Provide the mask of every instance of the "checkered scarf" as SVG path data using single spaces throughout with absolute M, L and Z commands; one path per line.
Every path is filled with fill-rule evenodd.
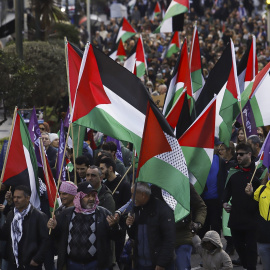
M 95 202 L 94 206 L 90 209 L 85 209 L 81 207 L 81 199 L 88 195 L 86 194 L 81 191 L 77 193 L 74 199 L 73 203 L 75 207 L 75 212 L 78 213 L 91 214 L 95 212 L 97 205 L 98 207 L 99 201 L 98 196 L 96 192 Z
M 29 213 L 31 206 L 30 202 L 28 206 L 25 210 L 24 210 L 21 212 L 19 212 L 19 210 L 15 208 L 14 209 L 14 216 L 13 220 L 11 224 L 11 232 L 12 244 L 13 252 L 15 259 L 17 267 L 19 267 L 18 258 L 18 244 L 20 241 L 22 237 L 23 232 L 22 223 L 24 219 L 25 216 Z

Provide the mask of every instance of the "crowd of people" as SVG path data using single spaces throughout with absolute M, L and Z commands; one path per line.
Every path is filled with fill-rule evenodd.
M 267 168 L 256 164 L 260 150 L 269 130 L 264 127 L 258 128 L 256 133 L 246 139 L 242 128 L 234 127 L 229 147 L 215 137 L 215 151 L 212 164 L 203 193 L 199 195 L 190 183 L 190 214 L 176 223 L 174 213 L 164 200 L 159 187 L 145 183 L 134 183 L 132 143 L 120 142 L 120 151 L 115 142 L 108 141 L 106 135 L 96 132 L 93 137 L 96 149 L 91 148 L 91 144 L 84 141 L 82 155 L 74 157 L 73 148 L 67 150 L 69 160 L 72 165 L 67 171 L 67 179 L 60 184 L 59 193 L 62 204 L 51 218 L 43 172 L 39 174 L 42 192 L 40 191 L 41 209 L 37 209 L 30 204 L 31 188 L 22 185 L 9 187 L 2 184 L 0 194 L 1 226 L 0 230 L 2 270 L 25 269 L 66 269 L 70 270 L 85 269 L 112 269 L 117 266 L 121 269 L 155 270 L 172 269 L 191 269 L 191 257 L 193 246 L 201 256 L 204 269 L 233 269 L 233 264 L 242 265 L 244 269 L 252 270 L 256 269 L 258 254 L 265 269 L 270 269 L 270 231 L 269 223 L 270 187 Z M 205 79 L 221 55 L 230 37 L 234 41 L 237 61 L 240 60 L 252 35 L 256 36 L 257 52 L 260 70 L 269 60 L 269 51 L 266 40 L 266 21 L 262 11 L 263 7 L 260 2 L 212 1 L 206 0 L 203 7 L 194 1 L 185 17 L 184 29 L 180 33 L 182 42 L 186 37 L 190 44 L 194 24 L 196 20 L 199 34 L 203 72 Z M 159 25 L 161 17 L 151 18 L 156 1 L 140 1 L 128 12 L 131 25 L 142 35 L 148 64 L 148 71 L 142 79 L 149 91 L 158 95 L 166 93 L 177 57 L 161 58 L 162 54 L 169 42 L 171 34 L 153 34 L 153 30 Z M 109 24 L 99 24 L 91 40 L 93 44 L 109 55 L 115 46 L 114 41 L 118 32 L 120 20 L 111 19 Z M 45 122 L 39 125 L 43 143 L 53 175 L 54 173 L 59 143 L 58 133 L 52 133 L 48 124 Z M 137 34 L 124 43 L 127 54 L 132 50 L 138 37 Z M 240 258 L 233 262 L 230 256 L 236 251 Z M 226 249 L 221 242 L 222 233 L 227 240 Z M 53 261 L 57 255 L 57 267 Z M 122 161 L 118 158 L 121 151 Z

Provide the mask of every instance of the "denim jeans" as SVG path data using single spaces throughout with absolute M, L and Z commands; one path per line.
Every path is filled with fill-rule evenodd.
M 270 269 L 270 243 L 257 243 L 257 247 L 258 253 L 261 259 L 263 267 L 263 269 Z
M 81 264 L 68 259 L 67 262 L 67 270 L 96 270 L 98 269 L 97 262 L 98 261 L 93 261 L 87 264 Z
M 175 249 L 176 256 L 175 265 L 177 270 L 190 270 L 191 268 L 191 261 L 190 263 L 191 258 L 192 246 L 190 245 L 181 245 Z

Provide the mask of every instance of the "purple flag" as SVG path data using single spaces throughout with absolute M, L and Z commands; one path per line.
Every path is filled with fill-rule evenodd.
M 59 143 L 58 154 L 56 168 L 56 176 L 58 182 L 58 180 L 61 168 L 63 158 L 64 158 L 65 139 L 64 125 L 62 119 L 61 121 L 60 132 L 59 139 Z M 66 181 L 66 177 L 65 162 L 64 162 L 61 175 L 61 179 L 62 181 Z
M 262 151 L 264 151 L 263 158 L 263 163 L 262 163 L 268 170 L 269 172 L 270 160 L 270 131 L 267 135 L 267 136 L 262 146 L 260 151 L 259 156 L 261 155 Z
M 39 148 L 40 143 L 39 139 L 41 136 L 41 134 L 37 118 L 36 113 L 35 107 L 34 106 L 32 112 L 31 117 L 29 123 L 28 128 L 30 135 L 31 140 L 34 144 L 35 152 L 37 160 L 38 167 L 42 167 L 42 163 Z
M 245 122 L 245 128 L 247 137 L 249 137 L 251 135 L 256 135 L 257 133 L 257 129 L 253 113 L 250 103 L 250 100 L 248 100 L 248 101 L 245 106 L 244 106 L 242 110 L 244 122 Z M 242 124 L 242 120 L 241 115 L 240 113 L 236 119 L 236 121 Z
M 64 120 L 64 127 L 69 127 L 70 122 L 70 118 L 69 107 L 68 107 L 65 119 Z
M 107 142 L 111 141 L 116 143 L 117 147 L 117 151 L 116 155 L 117 159 L 118 159 L 122 162 L 123 162 L 122 151 L 121 153 L 121 148 L 119 140 L 113 138 L 109 136 L 107 136 L 106 141 Z

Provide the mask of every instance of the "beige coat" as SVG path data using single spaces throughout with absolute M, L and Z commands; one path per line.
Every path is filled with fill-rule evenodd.
M 215 270 L 229 270 L 233 269 L 233 267 L 231 259 L 227 253 L 222 249 L 223 247 L 219 234 L 215 231 L 208 231 L 202 240 L 197 235 L 193 237 L 193 244 L 196 249 L 197 253 L 202 257 L 203 263 L 203 267 L 204 269 Z M 211 252 L 206 250 L 207 249 L 202 248 L 201 243 L 201 242 L 205 241 L 209 241 L 214 244 L 218 248 Z

